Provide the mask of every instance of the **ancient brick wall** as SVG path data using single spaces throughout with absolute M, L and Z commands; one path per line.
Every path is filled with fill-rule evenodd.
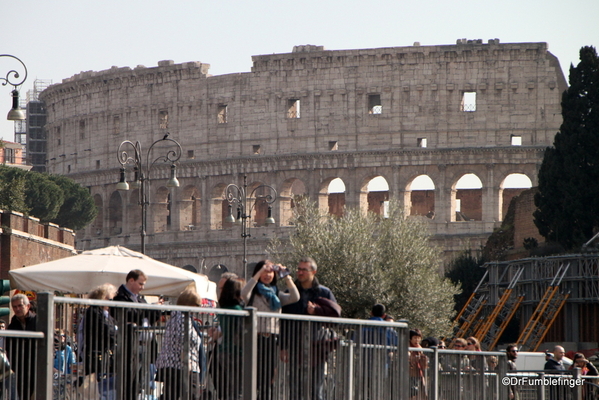
M 67 175 L 90 189 L 101 212 L 93 226 L 79 233 L 79 248 L 114 244 L 139 245 L 140 214 L 136 190 L 121 194 L 114 189 L 118 178 L 117 147 L 123 139 L 140 140 L 143 150 L 167 132 L 184 146 L 177 174 L 182 188 L 169 191 L 164 184 L 170 173 L 167 164 L 153 168 L 148 236 L 150 255 L 176 264 L 225 263 L 239 264 L 240 232 L 222 222 L 227 213 L 222 194 L 228 183 L 240 183 L 246 174 L 251 184 L 268 183 L 277 189 L 279 196 L 273 212 L 278 227 L 263 228 L 248 242 L 252 257 L 264 256 L 264 243 L 275 233 L 288 235 L 293 196 L 306 195 L 330 212 L 339 213 L 341 203 L 328 195 L 328 184 L 335 178 L 343 179 L 346 189 L 342 200 L 346 206 L 369 210 L 367 185 L 372 178 L 382 175 L 389 185 L 388 197 L 403 204 L 407 214 L 434 211 L 434 219 L 427 218 L 433 238 L 449 253 L 467 247 L 478 247 L 502 220 L 509 191 L 503 190 L 503 182 L 511 173 L 525 174 L 535 186 L 537 170 L 545 147 L 550 145 L 561 123 L 560 97 L 567 84 L 559 65 L 544 43 L 510 43 L 461 41 L 454 45 L 328 51 L 315 46 L 299 46 L 291 53 L 253 56 L 252 72 L 214 76 L 208 74 L 209 65 L 198 62 L 178 64 L 161 60 L 157 67 L 115 68 L 106 71 L 81 73 L 45 90 L 40 96 L 48 111 L 48 171 Z M 410 187 L 415 177 L 428 175 L 435 187 L 423 205 Z M 464 174 L 476 174 L 483 186 L 474 197 L 454 188 Z M 472 209 L 466 220 L 460 220 L 456 212 L 456 199 Z
M 514 221 L 515 232 L 514 235 L 514 246 L 517 248 L 522 247 L 524 239 L 529 238 L 534 238 L 540 243 L 545 242 L 545 238 L 539 234 L 538 230 L 534 222 L 533 213 L 536 209 L 534 202 L 534 196 L 538 189 L 534 187 L 534 189 L 523 191 L 519 196 L 516 205 Z
M 1 226 L 0 231 L 0 269 L 1 279 L 8 279 L 8 271 L 14 269 L 37 264 L 73 255 L 75 251 L 75 235 L 72 230 L 60 227 L 54 224 L 41 224 L 38 219 L 24 216 L 20 213 L 0 211 Z

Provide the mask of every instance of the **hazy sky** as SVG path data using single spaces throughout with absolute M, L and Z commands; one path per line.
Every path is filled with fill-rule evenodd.
M 210 1 L 104 0 L 100 1 L 72 0 L 0 0 L 3 10 L 0 25 L 0 54 L 12 54 L 22 59 L 28 67 L 29 76 L 22 89 L 23 96 L 32 87 L 35 79 L 51 79 L 55 84 L 82 71 L 107 69 L 113 66 L 156 66 L 159 60 L 173 60 L 177 63 L 195 60 L 211 64 L 210 73 L 214 75 L 250 71 L 252 55 L 291 52 L 293 46 L 305 44 L 322 45 L 328 50 L 410 46 L 417 41 L 424 45 L 455 44 L 457 38 L 484 39 L 499 38 L 501 42 L 547 42 L 550 51 L 558 57 L 567 77 L 569 63 L 578 63 L 578 51 L 584 45 L 599 45 L 599 0 L 510 0 L 496 1 L 448 0 L 400 1 L 380 0 L 371 2 L 354 0 L 252 1 Z M 10 88 L 0 86 L 0 137 L 13 141 L 13 123 L 4 119 L 10 108 Z M 5 58 L 0 58 L 0 77 L 13 67 Z

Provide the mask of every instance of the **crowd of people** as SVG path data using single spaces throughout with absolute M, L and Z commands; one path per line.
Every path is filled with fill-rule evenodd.
M 54 331 L 54 399 L 69 399 L 69 390 L 84 399 L 137 400 L 144 389 L 158 389 L 161 400 L 178 400 L 190 395 L 195 399 L 239 400 L 243 390 L 244 375 L 249 372 L 243 368 L 243 320 L 233 312 L 215 314 L 201 313 L 204 317 L 177 310 L 167 311 L 104 304 L 88 306 L 80 314 L 77 332 L 71 337 L 62 328 Z M 274 383 L 282 372 L 282 363 L 287 364 L 285 380 L 290 399 L 326 400 L 325 377 L 330 354 L 338 348 L 337 332 L 328 323 L 311 321 L 308 325 L 298 318 L 260 317 L 256 328 L 258 368 L 255 372 L 258 400 L 278 399 Z M 266 313 L 324 316 L 336 318 L 341 316 L 341 310 L 331 290 L 317 282 L 318 266 L 313 258 L 305 257 L 298 262 L 295 281 L 286 267 L 266 259 L 257 263 L 248 282 L 233 273 L 224 273 L 217 284 L 218 308 L 239 311 L 249 306 Z M 476 337 L 445 339 L 423 336 L 420 330 L 409 330 L 409 396 L 411 400 L 428 400 L 431 384 L 429 377 L 431 360 L 423 348 L 452 349 L 461 352 L 439 354 L 438 371 L 466 373 L 455 383 L 451 374 L 440 375 L 441 397 L 451 398 L 450 390 L 457 390 L 475 396 L 489 383 L 477 378 L 498 367 L 497 356 L 483 356 L 480 342 Z M 359 385 L 365 399 L 383 399 L 385 392 L 397 390 L 398 382 L 388 377 L 395 369 L 396 351 L 399 341 L 397 330 L 376 324 L 356 329 L 348 338 L 361 345 L 362 375 Z M 12 372 L 0 378 L 1 399 L 31 399 L 35 386 L 36 349 L 23 338 L 10 337 L 1 342 L 3 360 Z M 88 299 L 137 303 L 147 303 L 142 293 L 148 278 L 141 270 L 131 270 L 119 288 L 107 283 L 92 289 L 88 294 Z M 14 315 L 7 329 L 36 331 L 36 316 L 26 295 L 18 294 L 10 299 Z M 547 356 L 545 371 L 565 371 L 563 346 L 556 346 Z M 193 284 L 177 297 L 176 306 L 202 307 L 203 303 Z M 578 367 L 583 375 L 599 375 L 596 367 L 578 352 L 571 368 Z M 369 320 L 379 322 L 394 322 L 383 304 L 374 304 Z M 518 346 L 511 344 L 506 347 L 507 371 L 517 371 Z M 509 399 L 519 399 L 519 387 L 508 385 Z M 162 340 L 159 347 L 151 329 L 161 325 Z M 118 396 L 115 376 L 123 376 Z M 124 360 L 116 360 L 117 342 L 121 343 L 119 351 Z
M 63 329 L 54 332 L 54 398 L 69 398 L 69 390 L 76 391 L 83 399 L 137 400 L 144 387 L 161 389 L 160 400 L 175 400 L 193 393 L 192 398 L 211 398 L 201 393 L 210 389 L 215 398 L 222 400 L 238 400 L 242 392 L 242 319 L 228 313 L 218 314 L 210 328 L 205 327 L 201 318 L 187 318 L 186 313 L 179 311 L 165 312 L 132 307 L 91 305 L 80 313 L 77 331 L 70 337 Z M 249 305 L 262 312 L 341 317 L 341 311 L 332 292 L 316 280 L 317 263 L 307 256 L 299 261 L 295 281 L 286 267 L 266 260 L 257 263 L 251 278 L 248 282 L 232 273 L 224 273 L 217 285 L 218 305 L 223 310 L 242 310 Z M 260 400 L 274 399 L 273 382 L 279 362 L 289 363 L 289 386 L 292 398 L 306 390 L 305 399 L 324 400 L 323 389 L 326 359 L 314 353 L 309 375 L 310 383 L 306 386 L 299 367 L 303 360 L 295 340 L 297 321 L 282 321 L 277 318 L 261 318 L 257 331 L 260 367 L 257 373 L 257 393 Z M 31 398 L 35 388 L 36 348 L 24 339 L 8 337 L 4 346 L 11 380 L 4 379 L 0 398 L 14 400 Z M 147 303 L 142 293 L 148 278 L 141 270 L 131 270 L 119 288 L 108 283 L 92 289 L 88 294 L 88 299 L 139 303 Z M 36 316 L 26 295 L 20 294 L 12 298 L 13 317 L 8 329 L 36 331 Z M 176 305 L 201 308 L 202 301 L 193 284 L 177 297 Z M 163 325 L 160 347 L 150 328 L 145 335 L 143 330 L 158 325 Z M 124 360 L 116 360 L 118 331 L 122 332 L 122 348 L 118 350 Z M 116 375 L 123 376 L 122 393 L 117 394 Z M 310 334 L 319 335 L 324 327 L 313 323 Z M 278 281 L 284 282 L 284 289 L 279 289 Z M 152 365 L 143 365 L 148 360 Z

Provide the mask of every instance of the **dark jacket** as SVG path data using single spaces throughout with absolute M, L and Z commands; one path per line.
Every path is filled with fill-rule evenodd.
M 336 303 L 336 299 L 330 289 L 324 286 L 320 285 L 316 277 L 314 277 L 312 287 L 305 289 L 296 279 L 295 284 L 298 289 L 300 295 L 300 299 L 298 302 L 287 305 L 282 308 L 282 313 L 295 314 L 300 314 L 307 315 L 307 311 L 308 301 L 318 304 L 318 298 L 324 298 Z
M 36 325 L 37 319 L 35 313 L 29 312 L 25 319 L 25 328 L 14 314 L 9 325 L 7 328 L 9 330 L 32 331 L 36 331 L 37 329 Z
M 552 358 L 545 363 L 544 370 L 553 370 L 564 371 L 565 369 L 563 363 L 557 361 Z
M 126 309 L 125 314 L 125 322 L 135 324 L 139 326 L 142 326 L 144 318 L 147 319 L 150 325 L 154 324 L 160 317 L 160 312 L 152 310 L 132 309 Z M 147 304 L 147 302 L 141 294 L 137 295 L 137 299 L 134 299 L 132 295 L 125 285 L 121 285 L 118 289 L 117 293 L 112 301 L 133 302 Z M 119 308 L 112 308 L 111 313 L 116 319 L 116 313 Z
M 300 295 L 300 301 L 282 307 L 282 313 L 308 315 L 307 308 L 309 302 L 315 303 L 318 307 L 315 315 L 340 316 L 340 308 L 337 310 L 332 310 L 331 303 L 336 303 L 336 299 L 330 289 L 319 284 L 315 276 L 311 287 L 305 290 L 297 280 L 295 283 Z M 301 323 L 296 321 L 281 319 L 281 349 L 288 349 L 292 343 L 296 342 L 298 329 L 301 329 Z M 331 331 L 323 328 L 322 324 L 310 324 L 311 328 L 311 335 L 313 340 L 317 340 L 321 331 Z M 298 351 L 297 346 L 291 346 L 291 350 Z M 338 311 L 339 315 L 333 315 L 332 311 Z
M 83 350 L 84 354 L 85 372 L 86 375 L 98 372 L 103 373 L 108 373 L 112 372 L 113 363 L 111 359 L 116 340 L 116 325 L 113 318 L 109 315 L 105 314 L 101 307 L 91 306 L 86 310 L 84 320 L 84 346 Z
M 17 374 L 17 380 L 23 383 L 18 385 L 20 394 L 20 398 L 28 398 L 33 391 L 35 382 L 36 370 L 36 348 L 34 339 L 18 338 L 13 338 L 7 337 L 5 340 L 6 352 L 10 361 L 12 370 Z M 7 330 L 32 331 L 36 331 L 37 318 L 35 314 L 31 312 L 25 318 L 25 326 L 23 326 L 16 316 L 13 316 Z

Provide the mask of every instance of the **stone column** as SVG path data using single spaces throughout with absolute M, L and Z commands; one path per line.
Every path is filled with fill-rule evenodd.
M 446 165 L 441 164 L 438 165 L 439 173 L 439 177 L 438 182 L 435 182 L 435 220 L 440 223 L 445 222 L 450 222 L 455 221 L 455 190 L 452 190 L 451 186 L 451 182 L 447 182 L 446 169 Z
M 178 231 L 182 230 L 180 216 L 180 209 L 185 201 L 180 200 L 180 190 L 177 188 L 169 188 L 170 196 L 170 226 L 167 226 L 167 230 L 174 231 Z
M 498 184 L 496 184 L 494 177 L 494 164 L 486 164 L 487 172 L 486 186 L 482 189 L 482 221 L 487 222 L 495 222 L 501 220 L 500 207 L 500 189 Z

